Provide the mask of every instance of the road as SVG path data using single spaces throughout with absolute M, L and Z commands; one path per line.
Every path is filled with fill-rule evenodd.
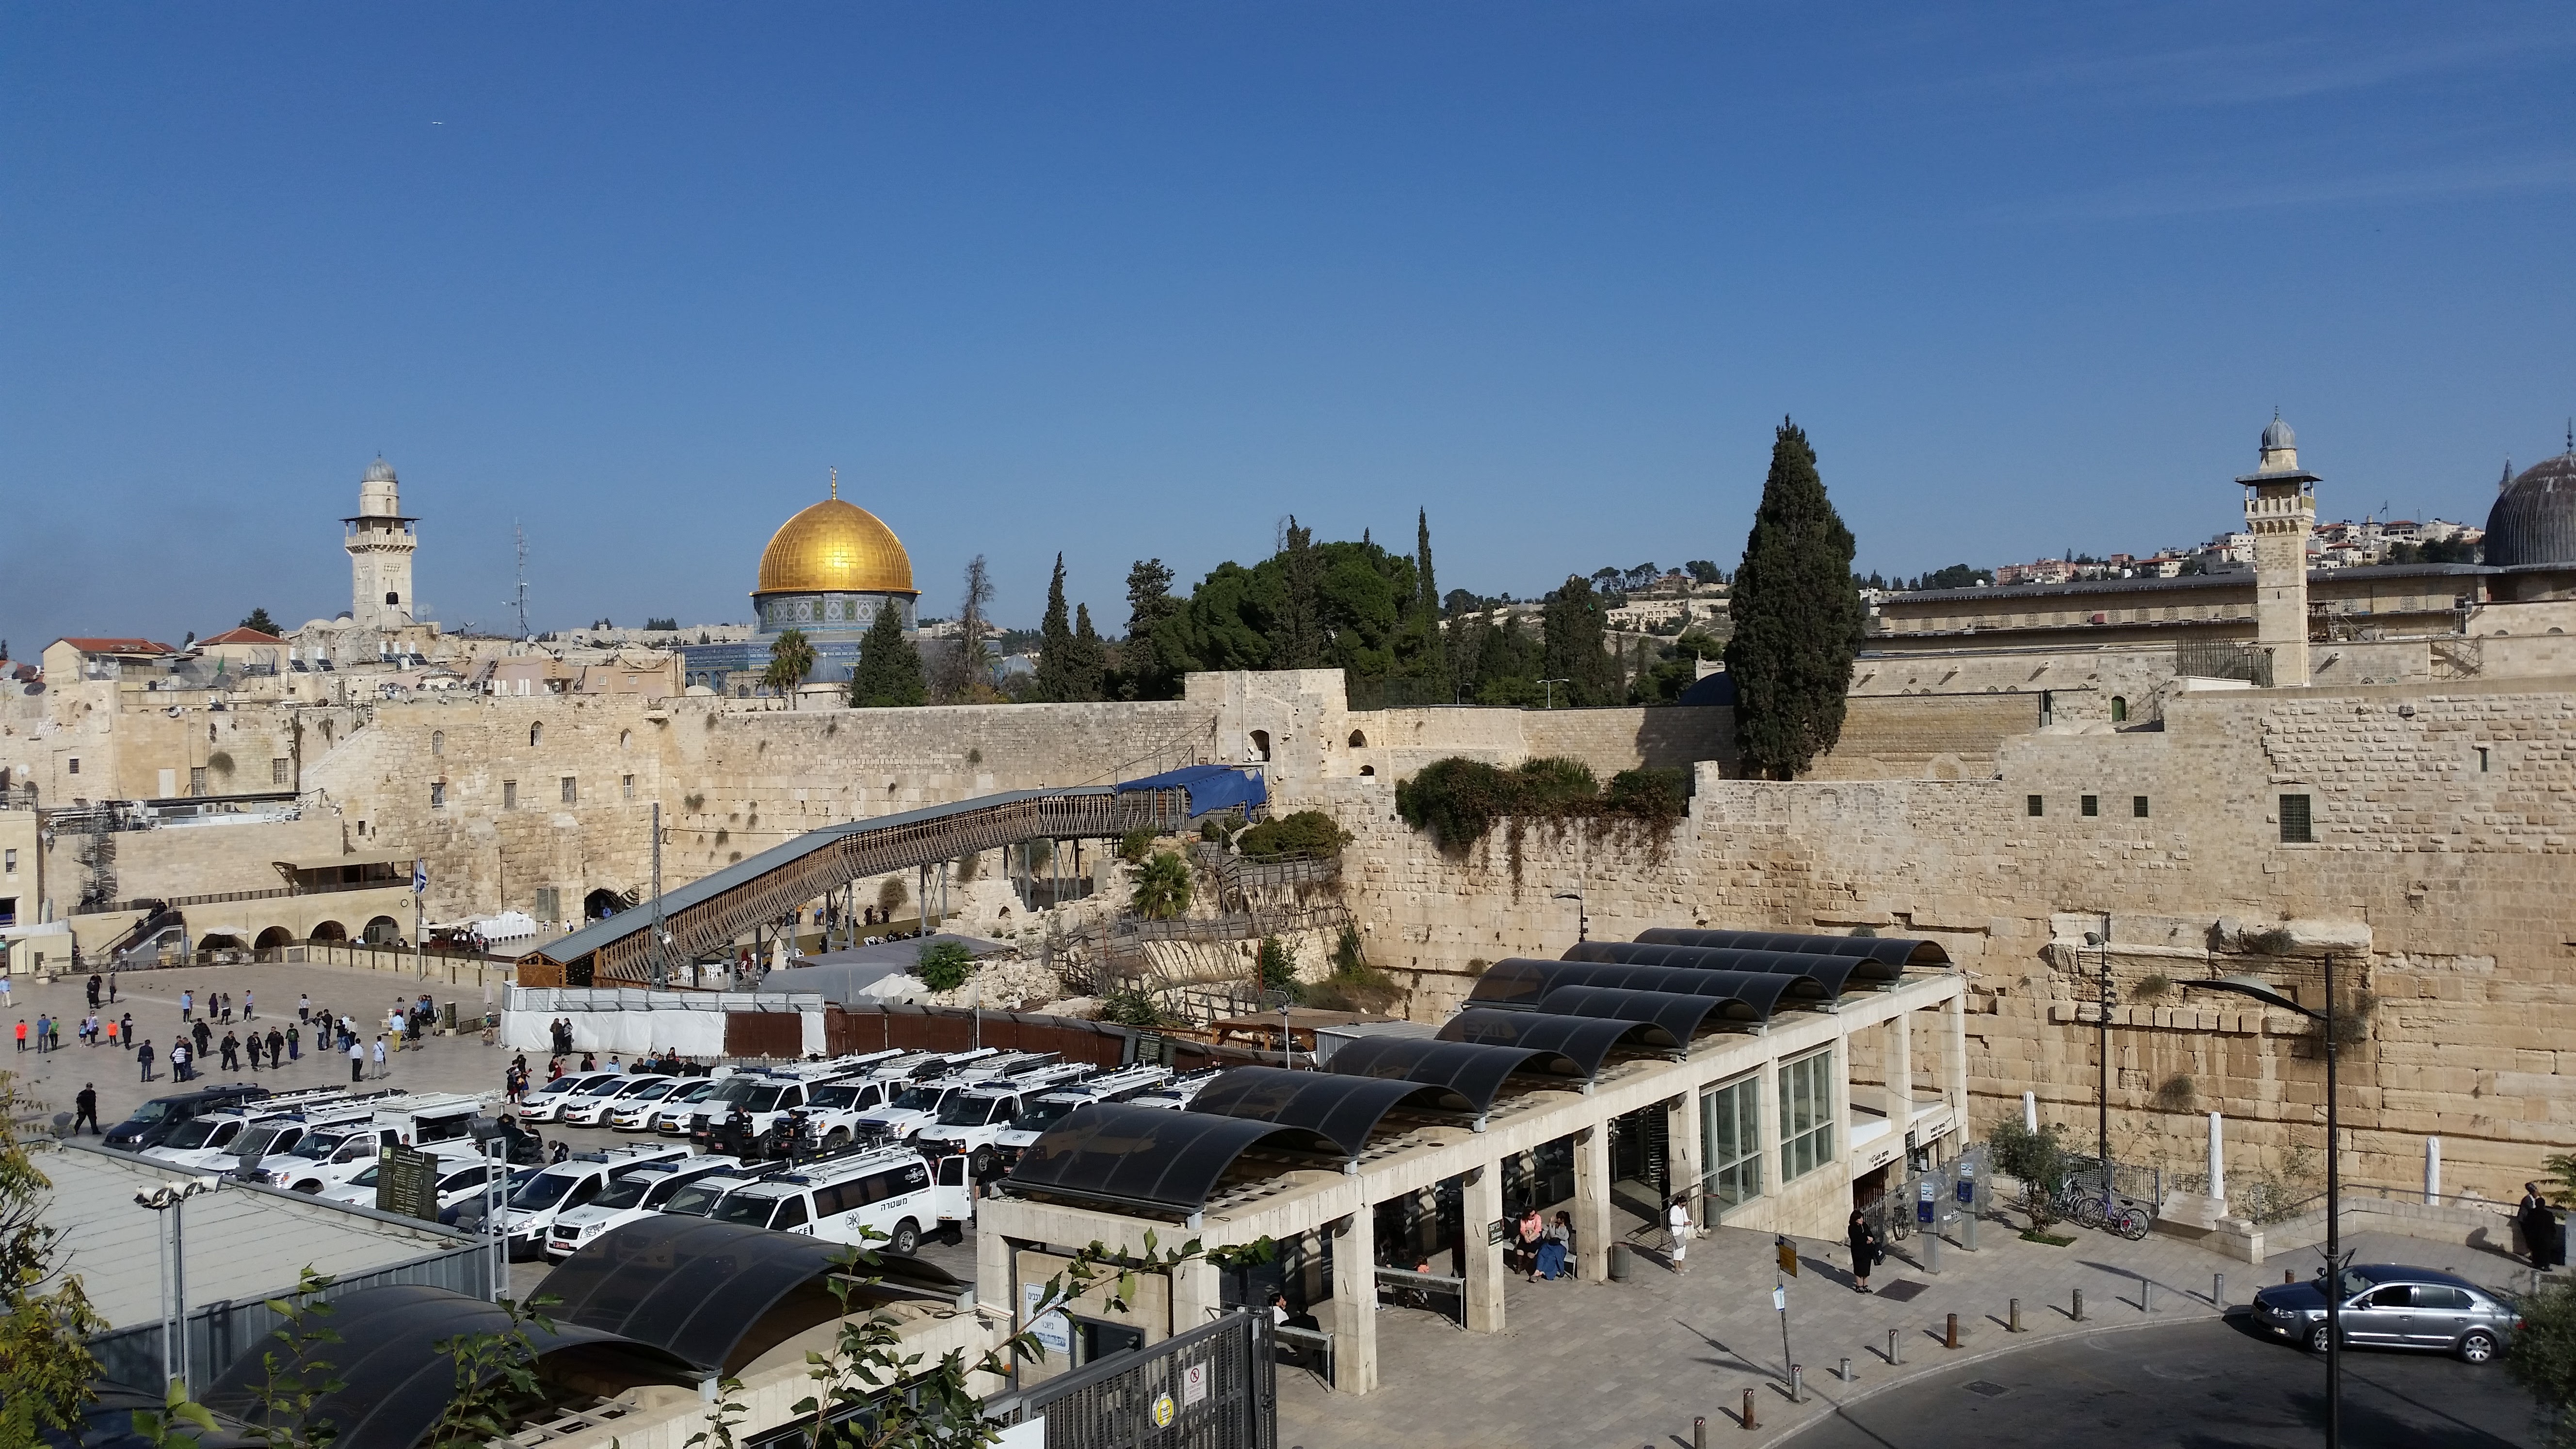
M 2100 1443 L 2135 1449 L 2306 1449 L 2323 1442 L 2323 1361 L 2250 1332 L 2240 1314 L 2227 1320 L 2105 1334 L 2043 1345 L 1872 1395 L 1790 1439 L 1793 1449 L 1924 1449 L 1969 1444 L 1988 1449 Z M 2475 1367 L 2438 1355 L 2358 1349 L 2345 1357 L 2344 1443 L 2351 1449 L 2504 1449 L 2546 1442 L 2532 1402 L 2496 1365 Z

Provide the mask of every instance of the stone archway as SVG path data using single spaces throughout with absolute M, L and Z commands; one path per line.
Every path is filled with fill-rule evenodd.
M 256 937 L 255 949 L 261 952 L 279 950 L 297 943 L 290 929 L 279 924 L 265 929 Z
M 591 890 L 584 898 L 584 919 L 600 921 L 626 909 L 626 901 L 616 893 L 604 888 Z
M 309 942 L 327 944 L 346 943 L 349 938 L 347 928 L 336 920 L 326 920 L 315 924 L 308 937 Z
M 398 922 L 390 916 L 377 916 L 368 922 L 363 933 L 363 938 L 369 945 L 382 946 L 396 944 L 400 938 L 400 927 Z

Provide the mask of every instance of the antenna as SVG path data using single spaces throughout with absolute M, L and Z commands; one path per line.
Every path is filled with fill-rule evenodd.
M 524 533 L 518 520 L 514 518 L 514 538 L 516 565 L 516 578 L 514 596 L 519 638 L 523 641 L 530 636 L 527 615 L 528 588 L 525 573 L 527 550 Z

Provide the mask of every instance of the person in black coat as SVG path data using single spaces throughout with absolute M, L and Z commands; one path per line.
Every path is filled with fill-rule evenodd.
M 1877 1233 L 1862 1211 L 1855 1209 L 1851 1214 L 1847 1228 L 1847 1241 L 1850 1251 L 1855 1290 L 1861 1292 L 1870 1292 L 1869 1276 L 1876 1263 L 1884 1256 Z
M 2557 1218 L 2537 1182 L 2529 1182 L 2516 1214 L 2532 1266 L 2545 1271 L 2561 1262 L 2557 1255 Z

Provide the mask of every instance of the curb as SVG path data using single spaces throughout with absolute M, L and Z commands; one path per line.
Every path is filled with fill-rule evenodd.
M 2218 1312 L 2208 1318 L 2175 1319 L 2103 1325 L 2064 1332 L 1943 1360 L 1939 1369 L 1963 1367 L 1990 1361 L 2062 1339 L 2080 1339 L 2203 1321 L 2224 1322 L 2231 1309 Z M 1844 1410 L 1890 1390 L 1910 1386 L 1916 1378 L 1928 1377 L 1939 1370 L 1927 1364 L 1922 1374 L 1898 1377 L 1869 1387 L 1838 1400 L 1819 1393 L 1829 1410 L 1803 1423 L 1789 1427 L 1772 1438 L 1753 1441 L 1760 1444 L 1780 1444 L 1834 1419 Z

